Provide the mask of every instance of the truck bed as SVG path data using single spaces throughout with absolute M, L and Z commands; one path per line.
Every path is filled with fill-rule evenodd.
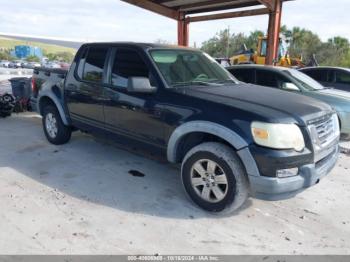
M 33 70 L 32 86 L 33 94 L 32 93 L 33 98 L 37 98 L 42 86 L 46 81 L 50 81 L 52 83 L 57 83 L 63 80 L 68 72 L 68 70 L 66 69 L 53 69 L 38 67 Z

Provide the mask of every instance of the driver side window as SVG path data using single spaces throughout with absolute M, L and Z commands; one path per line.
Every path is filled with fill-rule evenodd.
M 116 51 L 115 57 L 112 69 L 111 79 L 112 85 L 121 88 L 126 88 L 128 83 L 128 77 L 143 77 L 150 78 L 150 74 L 149 70 L 147 66 L 143 60 L 137 52 L 131 49 L 123 48 L 118 48 Z
M 276 72 L 264 70 L 257 70 L 256 73 L 256 83 L 259 85 L 271 87 L 290 91 L 300 91 L 298 87 L 290 80 L 286 77 Z

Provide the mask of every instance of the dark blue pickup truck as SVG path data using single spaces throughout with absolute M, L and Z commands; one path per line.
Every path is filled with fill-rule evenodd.
M 339 126 L 338 119 L 332 108 L 323 103 L 301 95 L 240 83 L 207 54 L 194 49 L 139 43 L 96 43 L 83 45 L 78 52 L 69 71 L 41 69 L 34 69 L 33 84 L 34 96 L 31 101 L 43 118 L 43 127 L 46 137 L 52 144 L 63 144 L 69 142 L 72 131 L 79 130 L 108 137 L 121 143 L 157 151 L 166 156 L 169 162 L 181 164 L 181 175 L 185 191 L 197 205 L 206 210 L 216 212 L 229 212 L 238 209 L 250 194 L 278 198 L 288 196 L 315 184 L 334 167 L 338 156 Z

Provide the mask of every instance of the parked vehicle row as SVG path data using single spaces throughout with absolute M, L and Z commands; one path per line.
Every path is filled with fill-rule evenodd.
M 34 62 L 29 62 L 20 60 L 10 61 L 5 60 L 1 60 L 0 63 L 0 67 L 9 68 L 24 68 L 33 69 L 36 67 L 55 68 L 59 68 L 68 69 L 70 66 L 70 64 L 65 62 L 49 61 L 44 63 Z
M 105 136 L 133 147 L 139 147 L 162 154 L 171 162 L 181 165 L 181 176 L 184 188 L 191 200 L 203 209 L 214 212 L 228 212 L 238 209 L 250 194 L 277 199 L 292 195 L 305 188 L 315 185 L 333 169 L 338 157 L 340 128 L 336 111 L 328 104 L 296 92 L 285 92 L 276 88 L 264 87 L 240 82 L 208 55 L 198 50 L 137 43 L 89 43 L 80 48 L 69 70 L 46 69 L 38 68 L 34 70 L 32 104 L 43 117 L 43 129 L 48 141 L 54 144 L 64 144 L 70 140 L 72 131 L 79 130 Z

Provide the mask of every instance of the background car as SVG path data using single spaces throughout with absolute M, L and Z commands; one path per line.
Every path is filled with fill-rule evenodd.
M 306 68 L 300 69 L 300 71 L 306 74 L 322 84 L 322 85 L 345 91 L 349 91 L 350 93 L 350 69 L 346 68 L 336 67 L 312 67 L 310 68 Z
M 28 62 L 25 66 L 25 68 L 32 69 L 34 69 L 36 67 L 41 67 L 41 64 L 38 62 Z
M 60 68 L 68 70 L 70 68 L 70 64 L 65 62 L 61 62 L 59 63 L 60 67 Z
M 0 67 L 3 67 L 8 68 L 10 63 L 10 61 L 6 60 L 1 60 L 0 63 Z
M 53 69 L 57 68 L 55 69 L 60 68 L 61 68 L 60 64 L 56 62 L 50 61 L 52 62 L 49 62 L 43 65 L 45 68 L 49 68 Z
M 18 60 L 14 60 L 16 61 L 12 61 L 10 62 L 8 67 L 11 68 L 21 68 L 22 66 L 22 61 Z
M 350 139 L 350 93 L 342 91 L 330 89 L 325 87 L 307 75 L 297 70 L 282 67 L 278 67 L 255 65 L 242 65 L 229 67 L 226 69 L 242 82 L 282 89 L 283 90 L 293 92 L 297 92 L 310 97 L 320 100 L 329 104 L 337 111 L 339 119 L 340 118 L 342 138 L 347 140 Z M 251 94 L 255 96 L 259 94 Z

